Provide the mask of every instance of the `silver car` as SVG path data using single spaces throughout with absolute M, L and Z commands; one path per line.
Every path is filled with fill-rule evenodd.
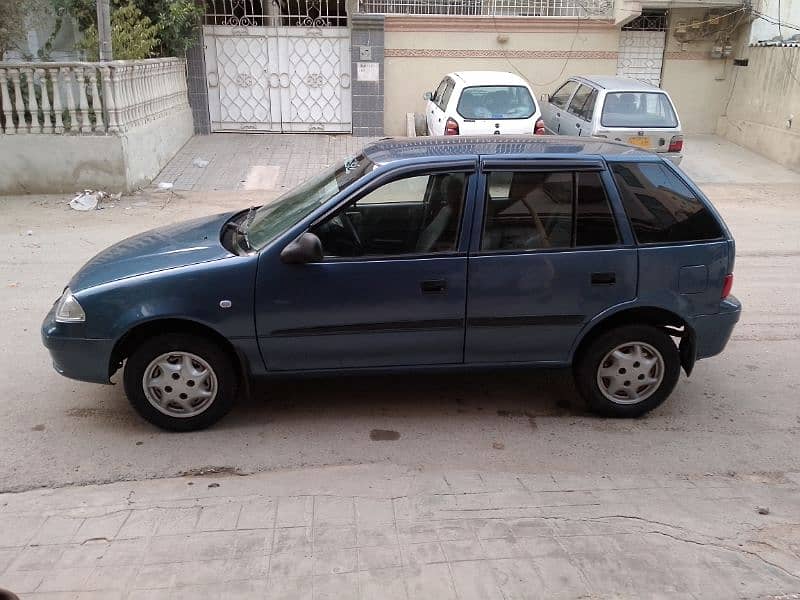
M 585 77 L 571 77 L 551 95 L 542 95 L 541 102 L 544 123 L 547 133 L 558 135 L 591 136 L 627 143 L 659 153 L 677 164 L 682 160 L 683 140 L 681 125 L 673 103 L 667 92 L 650 84 L 629 78 L 605 76 Z

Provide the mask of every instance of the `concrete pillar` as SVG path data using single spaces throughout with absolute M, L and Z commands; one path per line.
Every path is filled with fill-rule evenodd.
M 197 41 L 186 51 L 187 69 L 187 87 L 189 104 L 192 111 L 195 134 L 210 134 L 210 119 L 204 45 L 204 39 L 202 26 L 198 30 Z M 198 4 L 203 5 L 202 0 L 196 0 Z
M 350 15 L 351 38 L 352 112 L 354 136 L 371 137 L 384 135 L 384 15 L 354 13 Z

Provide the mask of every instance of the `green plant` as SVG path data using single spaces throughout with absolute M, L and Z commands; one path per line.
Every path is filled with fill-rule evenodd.
M 115 7 L 111 15 L 111 21 L 113 57 L 118 60 L 131 60 L 148 58 L 154 55 L 154 50 L 158 47 L 160 42 L 159 38 L 160 26 L 153 24 L 149 18 L 143 14 L 141 10 L 132 4 L 126 4 Z M 84 38 L 78 45 L 81 50 L 85 51 L 89 60 L 95 61 L 99 60 L 99 50 L 98 31 L 96 25 L 92 24 L 84 33 Z
M 202 4 L 198 4 L 193 0 L 113 0 L 112 11 L 112 22 L 116 13 L 120 11 L 130 11 L 130 7 L 137 9 L 141 17 L 149 20 L 149 25 L 157 28 L 158 42 L 149 55 L 170 56 L 183 56 L 188 48 L 196 41 L 204 10 Z M 96 7 L 95 0 L 50 0 L 58 15 L 68 14 L 75 18 L 81 31 L 88 35 L 92 33 L 96 37 Z M 114 58 L 119 59 L 124 57 L 118 53 L 113 37 L 112 39 Z M 88 42 L 80 44 L 80 48 L 89 51 Z M 89 56 L 94 56 L 99 53 L 94 49 Z M 0 0 L 0 2 L 12 2 L 16 0 Z M 50 38 L 54 39 L 57 29 Z

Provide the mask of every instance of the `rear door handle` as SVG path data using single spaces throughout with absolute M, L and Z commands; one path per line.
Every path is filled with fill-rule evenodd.
M 438 280 L 434 280 L 422 281 L 420 284 L 421 291 L 425 294 L 444 293 L 446 290 L 446 281 L 442 279 Z
M 591 285 L 614 285 L 616 282 L 616 274 L 612 272 L 601 273 L 600 272 L 596 273 L 591 273 Z

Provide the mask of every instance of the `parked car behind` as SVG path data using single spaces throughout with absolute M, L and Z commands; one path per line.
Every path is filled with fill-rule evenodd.
M 433 135 L 459 135 L 508 134 L 512 135 L 543 134 L 544 130 L 541 113 L 532 90 L 526 81 L 512 73 L 496 71 L 463 71 L 447 74 L 434 91 L 425 93 L 426 106 L 424 130 L 417 133 Z
M 596 76 L 592 77 L 571 77 L 552 94 L 542 96 L 543 125 L 549 134 L 576 136 L 593 136 L 628 143 L 661 154 L 678 165 L 682 159 L 683 139 L 680 121 L 671 98 L 667 92 L 648 83 L 621 77 Z
M 663 403 L 676 384 L 681 366 L 689 375 L 696 360 L 721 353 L 740 315 L 740 303 L 731 295 L 734 261 L 734 240 L 707 198 L 683 173 L 656 155 L 618 143 L 568 137 L 490 137 L 387 139 L 365 147 L 362 154 L 339 163 L 262 208 L 201 218 L 134 236 L 100 253 L 76 273 L 43 322 L 42 335 L 58 372 L 76 379 L 105 384 L 124 363 L 124 389 L 134 408 L 148 420 L 166 429 L 189 430 L 211 425 L 229 410 L 247 378 L 280 375 L 501 367 L 572 367 L 580 395 L 599 413 L 621 417 L 637 416 Z

